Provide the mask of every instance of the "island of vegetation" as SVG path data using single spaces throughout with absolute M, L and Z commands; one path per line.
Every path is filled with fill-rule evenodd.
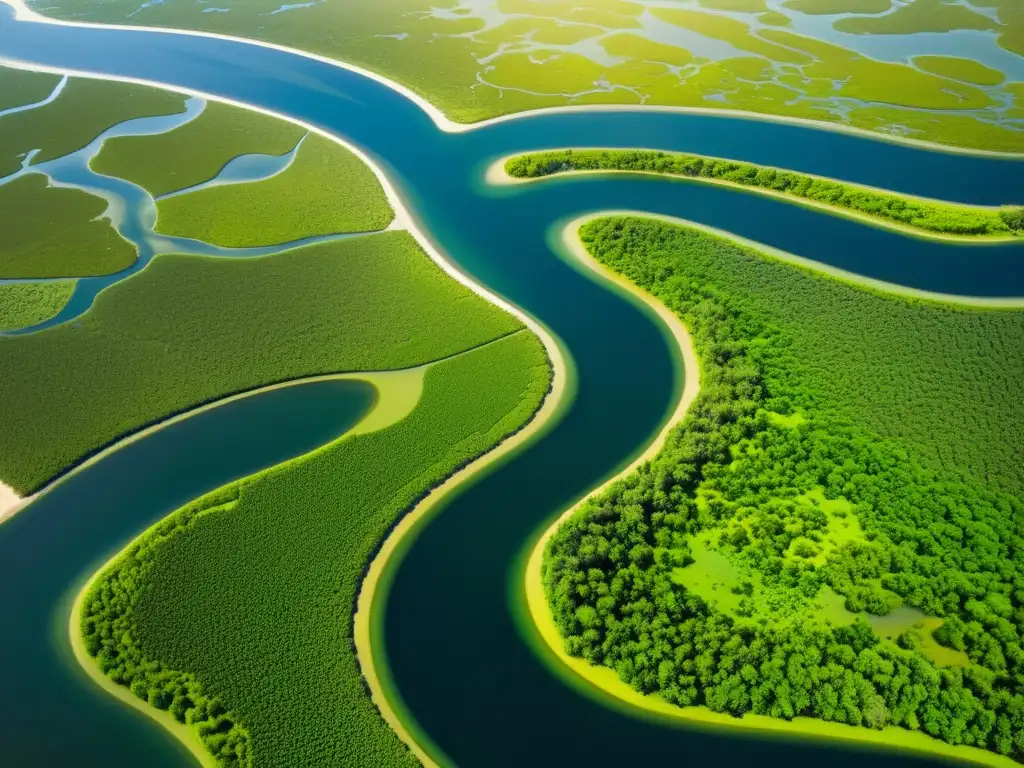
M 872 729 L 894 727 L 1024 761 L 1024 564 L 1019 560 L 1024 534 L 1024 478 L 1018 461 L 1024 417 L 1014 403 L 1024 387 L 1024 311 L 970 309 L 886 295 L 783 263 L 717 235 L 642 217 L 608 217 L 586 222 L 579 234 L 593 258 L 657 297 L 690 328 L 700 363 L 701 392 L 655 458 L 586 502 L 553 533 L 544 555 L 542 582 L 567 653 L 611 670 L 634 690 L 680 707 L 700 707 L 737 716 L 751 713 L 785 719 L 804 717 Z
M 446 274 L 420 247 L 413 233 L 392 226 L 393 208 L 375 174 L 342 146 L 295 126 L 238 109 L 207 105 L 194 119 L 164 134 L 110 139 L 92 159 L 103 172 L 140 186 L 155 198 L 159 227 L 227 246 L 279 246 L 263 257 L 231 258 L 167 253 L 98 294 L 91 308 L 73 322 L 0 339 L 0 369 L 18 371 L 18 377 L 0 377 L 0 477 L 23 497 L 46 488 L 86 459 L 154 424 L 233 395 L 296 379 L 343 373 L 372 382 L 391 372 L 414 372 L 420 384 L 402 417 L 352 431 L 316 451 L 217 490 L 179 510 L 141 535 L 94 576 L 76 604 L 75 642 L 93 670 L 196 738 L 211 764 L 226 765 L 415 764 L 414 758 L 367 697 L 352 638 L 356 597 L 368 564 L 397 520 L 431 489 L 528 423 L 549 391 L 551 368 L 543 344 L 522 322 Z M 57 280 L 4 285 L 0 308 L 12 323 L 29 323 L 67 301 L 73 281 Z M 249 158 L 282 158 L 266 176 L 241 178 L 230 171 L 241 134 Z M 86 145 L 125 115 L 109 112 L 80 138 L 62 143 L 69 152 Z M 166 94 L 115 83 L 144 96 L 137 103 L 157 103 Z M 44 110 L 59 106 L 76 80 L 71 79 Z M 167 112 L 180 115 L 185 98 L 172 97 Z M 321 240 L 304 248 L 288 245 L 312 236 Z M 377 410 L 390 407 L 383 389 Z
M 1024 208 L 1018 205 L 999 208 L 962 205 L 901 195 L 887 191 L 791 171 L 748 163 L 690 154 L 640 150 L 566 149 L 513 156 L 504 162 L 504 171 L 513 179 L 532 179 L 573 172 L 625 172 L 658 174 L 708 182 L 718 182 L 761 192 L 782 195 L 787 198 L 922 233 L 961 237 L 1001 239 L 1024 236 Z

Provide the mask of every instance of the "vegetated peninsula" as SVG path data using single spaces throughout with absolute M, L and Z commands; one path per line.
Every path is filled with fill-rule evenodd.
M 545 557 L 543 581 L 567 653 L 610 668 L 634 689 L 681 706 L 700 705 L 732 715 L 756 713 L 787 719 L 802 716 L 867 728 L 894 726 L 1024 761 L 1024 562 L 1024 478 L 1018 461 L 1024 425 L 1017 398 L 1024 389 L 1024 312 L 965 309 L 884 295 L 785 264 L 718 236 L 649 219 L 613 217 L 584 224 L 580 236 L 594 258 L 649 291 L 679 315 L 691 330 L 701 364 L 701 393 L 656 459 L 582 505 L 554 534 Z
M 802 173 L 748 163 L 684 153 L 640 150 L 567 149 L 519 155 L 508 159 L 504 167 L 509 176 L 519 179 L 539 178 L 570 172 L 612 171 L 661 174 L 701 181 L 725 183 L 753 190 L 779 194 L 809 203 L 930 234 L 984 238 L 1024 236 L 1024 207 L 1016 205 L 999 208 L 962 205 L 913 197 Z
M 0 380 L 0 477 L 24 494 L 35 491 L 98 450 L 151 424 L 240 392 L 299 378 L 346 372 L 372 380 L 380 372 L 414 370 L 418 383 L 407 415 L 369 431 L 346 435 L 311 453 L 221 489 L 184 507 L 139 537 L 97 574 L 80 601 L 79 639 L 88 664 L 149 706 L 191 729 L 216 764 L 308 765 L 313 762 L 416 764 L 405 745 L 385 724 L 365 691 L 351 636 L 356 595 L 367 564 L 397 519 L 430 489 L 528 422 L 549 390 L 550 368 L 542 343 L 517 320 L 445 274 L 406 231 L 384 231 L 395 215 L 373 172 L 339 144 L 241 109 L 216 108 L 165 134 L 114 139 L 95 157 L 101 167 L 164 195 L 177 221 L 205 237 L 222 233 L 271 250 L 271 256 L 232 259 L 184 254 L 159 254 L 144 270 L 107 288 L 77 321 L 0 340 L 0 368 L 20 373 Z M 16 296 L 22 323 L 66 300 L 68 282 L 33 283 Z M 266 174 L 221 176 L 233 161 L 233 139 L 244 133 L 250 157 L 281 158 L 298 148 L 290 162 Z M 326 234 L 327 240 L 300 249 L 277 243 Z M 305 183 L 303 205 L 294 208 L 297 182 Z M 377 409 L 395 408 L 383 389 Z M 192 158 L 179 167 L 167 157 Z

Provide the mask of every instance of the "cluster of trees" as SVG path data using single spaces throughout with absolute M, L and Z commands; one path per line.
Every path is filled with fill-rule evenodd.
M 700 704 L 737 715 L 752 712 L 786 718 L 805 716 L 869 727 L 893 725 L 924 732 L 952 744 L 975 745 L 1024 761 L 1024 504 L 1011 494 L 924 467 L 904 445 L 834 416 L 801 370 L 786 332 L 750 311 L 757 298 L 735 296 L 693 268 L 687 243 L 722 252 L 735 247 L 715 236 L 690 232 L 684 240 L 666 236 L 667 224 L 616 217 L 589 223 L 581 234 L 593 256 L 655 294 L 685 320 L 694 337 L 702 367 L 702 392 L 657 458 L 584 505 L 552 538 L 545 562 L 545 588 L 568 652 L 609 668 L 642 693 L 656 692 L 679 705 Z M 756 595 L 750 619 L 727 616 L 672 579 L 672 570 L 688 563 L 688 540 L 707 530 L 721 531 L 719 542 L 747 561 L 766 580 L 802 589 L 810 600 L 823 582 L 847 597 L 847 607 L 885 613 L 896 597 L 945 620 L 934 639 L 969 655 L 968 666 L 943 668 L 930 661 L 909 634 L 892 643 L 879 638 L 864 620 L 840 628 L 822 620 L 801 620 L 782 626 L 758 622 Z M 823 513 L 802 501 L 813 490 L 851 502 L 863 534 L 829 548 L 823 563 L 794 552 L 803 540 L 813 547 L 826 522 Z M 791 414 L 797 408 L 804 418 L 782 425 L 769 413 Z M 729 525 L 742 517 L 748 525 Z
M 134 542 L 93 584 L 83 603 L 81 614 L 81 631 L 85 649 L 96 661 L 103 674 L 155 708 L 168 711 L 180 723 L 191 725 L 197 730 L 204 744 L 220 765 L 245 768 L 252 765 L 249 733 L 236 714 L 228 710 L 220 699 L 207 693 L 192 675 L 171 669 L 159 661 L 150 659 L 140 647 L 134 626 L 133 611 L 143 586 L 152 570 L 156 551 L 163 542 L 179 533 L 198 516 L 228 508 L 237 496 L 229 491 L 207 497 L 165 521 L 147 535 Z
M 767 189 L 885 219 L 932 232 L 960 235 L 1004 235 L 1024 232 L 1024 208 L 1008 207 L 1000 210 L 940 203 L 911 198 L 774 168 L 689 154 L 636 150 L 574 150 L 570 149 L 523 155 L 508 159 L 505 170 L 513 177 L 534 178 L 570 171 L 607 170 L 649 172 L 725 181 L 744 186 Z
M 417 760 L 381 717 L 366 690 L 353 642 L 354 612 L 367 565 L 400 516 L 452 473 L 525 425 L 549 389 L 550 371 L 540 339 L 523 331 L 435 364 L 426 372 L 423 391 L 412 413 L 390 428 L 348 438 L 228 486 L 176 512 L 137 541 L 99 578 L 83 612 L 82 630 L 89 648 L 101 663 L 137 673 L 152 669 L 156 679 L 110 675 L 119 683 L 146 690 L 146 699 L 175 711 L 198 702 L 196 695 L 214 693 L 224 705 L 198 710 L 192 718 L 208 713 L 214 733 L 232 733 L 225 717 L 247 735 L 253 763 L 278 768 L 298 768 L 311 765 L 417 766 Z M 238 743 L 221 744 L 205 739 L 215 755 Z M 153 686 L 163 698 L 149 699 Z

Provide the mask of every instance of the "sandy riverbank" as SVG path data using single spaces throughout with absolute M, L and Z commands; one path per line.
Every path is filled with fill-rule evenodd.
M 642 695 L 620 680 L 611 669 L 594 666 L 582 659 L 568 655 L 548 605 L 541 577 L 541 569 L 547 544 L 559 526 L 581 507 L 582 500 L 562 514 L 543 533 L 529 554 L 524 579 L 526 606 L 549 655 L 562 667 L 562 672 L 586 692 L 627 711 L 638 710 L 663 720 L 675 720 L 705 727 L 775 733 L 782 737 L 812 738 L 851 741 L 878 748 L 899 749 L 948 757 L 999 768 L 1011 768 L 1018 764 L 1009 758 L 972 747 L 955 747 L 921 733 L 893 727 L 874 730 L 803 717 L 788 721 L 761 715 L 748 715 L 738 718 L 702 707 L 677 707 L 655 696 Z M 580 227 L 588 221 L 619 213 L 603 212 L 582 217 L 569 223 L 563 230 L 562 241 L 569 253 L 586 267 L 647 303 L 665 322 L 680 348 L 686 369 L 684 384 L 673 414 L 641 457 L 623 471 L 587 496 L 596 494 L 656 455 L 670 430 L 682 421 L 699 391 L 699 363 L 689 333 L 678 318 L 656 298 L 594 260 L 586 250 L 578 235 Z
M 1024 159 L 1024 153 L 966 148 L 868 130 L 849 125 L 728 108 L 627 104 L 566 105 L 540 108 L 500 115 L 471 123 L 455 122 L 425 97 L 403 83 L 361 66 L 289 46 L 227 34 L 156 26 L 81 22 L 49 18 L 28 7 L 25 0 L 0 0 L 12 8 L 16 19 L 59 26 L 132 30 L 217 39 L 244 43 L 284 52 L 331 65 L 362 75 L 399 93 L 414 103 L 427 114 L 439 129 L 447 133 L 467 132 L 518 119 L 564 113 L 653 112 L 734 118 L 762 122 L 786 124 L 845 134 L 887 143 L 915 147 L 952 154 Z
M 953 242 L 964 245 L 983 245 L 1022 241 L 1021 237 L 1012 234 L 1002 235 L 960 235 L 936 232 L 877 216 L 873 216 L 856 210 L 763 187 L 741 184 L 723 179 L 654 171 L 606 169 L 569 170 L 538 177 L 513 177 L 506 170 L 507 161 L 524 155 L 541 153 L 519 153 L 497 158 L 485 171 L 485 183 L 496 187 L 522 185 L 562 177 L 613 175 L 637 175 L 657 177 L 687 183 L 708 184 L 767 197 L 855 220 L 873 227 L 895 231 L 923 239 Z M 881 195 L 894 196 L 902 200 L 917 201 L 925 204 L 958 207 L 969 210 L 998 211 L 997 206 L 969 206 L 936 199 L 905 194 L 813 174 L 792 171 L 774 166 L 747 163 L 753 167 L 788 173 L 797 173 L 810 179 L 842 185 L 853 190 Z M 544 150 L 544 153 L 570 150 L 589 151 L 613 151 L 663 152 L 670 156 L 684 153 L 642 148 L 632 149 L 596 147 L 566 147 Z M 717 161 L 732 162 L 729 158 L 693 154 L 693 156 Z

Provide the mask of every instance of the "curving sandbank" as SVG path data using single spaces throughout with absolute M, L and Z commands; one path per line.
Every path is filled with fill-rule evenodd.
M 609 147 L 563 147 L 544 151 L 508 154 L 496 160 L 485 170 L 485 182 L 493 187 L 514 186 L 539 182 L 553 178 L 610 175 L 639 175 L 669 179 L 674 181 L 713 185 L 764 196 L 858 221 L 867 225 L 896 231 L 924 239 L 947 241 L 968 245 L 982 245 L 1021 241 L 1021 237 L 1013 234 L 958 235 L 920 228 L 882 217 L 868 214 L 857 210 L 754 185 L 746 185 L 724 179 L 701 176 L 688 176 L 669 172 L 617 169 L 571 169 L 534 177 L 515 177 L 507 172 L 507 163 L 518 158 L 564 151 L 579 151 L 640 152 L 663 153 L 669 157 L 685 153 L 642 148 L 627 150 Z M 968 206 L 925 197 L 901 193 L 815 174 L 794 171 L 776 166 L 751 163 L 714 156 L 693 154 L 694 157 L 723 162 L 736 162 L 771 171 L 798 174 L 812 180 L 841 185 L 855 191 L 919 202 L 923 204 L 992 212 L 1000 210 L 999 206 Z
M 654 112 L 736 118 L 754 121 L 793 125 L 823 130 L 896 144 L 955 154 L 1024 160 L 1024 153 L 967 148 L 893 135 L 842 124 L 735 109 L 657 105 L 570 105 L 540 108 L 502 115 L 472 123 L 456 123 L 425 97 L 408 86 L 372 70 L 340 60 L 304 51 L 297 48 L 228 34 L 156 26 L 79 22 L 49 18 L 28 7 L 25 0 L 0 0 L 11 7 L 16 20 L 70 27 L 117 29 L 201 37 L 244 43 L 296 55 L 338 67 L 371 79 L 399 93 L 414 103 L 429 116 L 438 128 L 447 133 L 466 132 L 505 122 L 537 116 L 565 113 L 638 112 Z M 25 67 L 11 60 L 10 65 Z M 73 72 L 81 77 L 89 74 Z
M 433 361 L 417 367 L 393 371 L 369 372 L 350 372 L 295 378 L 225 396 L 151 424 L 116 441 L 71 468 L 30 496 L 22 498 L 9 486 L 0 482 L 0 525 L 18 512 L 63 483 L 123 448 L 160 430 L 207 411 L 240 400 L 280 389 L 311 383 L 338 380 L 364 380 L 389 394 L 397 393 L 396 384 L 400 379 L 405 379 L 407 384 L 418 377 L 420 390 L 425 369 L 439 361 Z M 381 429 L 411 412 L 419 395 L 418 389 L 414 399 L 401 416 L 395 417 L 395 412 L 387 406 L 380 408 L 376 407 L 346 434 L 354 434 Z
M 643 455 L 623 471 L 594 490 L 555 519 L 541 534 L 529 552 L 524 575 L 526 606 L 543 646 L 539 652 L 548 658 L 554 671 L 585 693 L 634 715 L 640 712 L 653 716 L 666 723 L 686 723 L 719 729 L 777 734 L 781 736 L 855 742 L 868 746 L 941 756 L 998 768 L 1010 768 L 1019 764 L 1009 758 L 974 747 L 950 745 L 923 733 L 889 726 L 882 731 L 802 717 L 787 721 L 763 715 L 747 714 L 739 718 L 702 707 L 677 707 L 656 696 L 643 695 L 621 680 L 611 668 L 591 665 L 584 659 L 568 655 L 548 603 L 541 575 L 548 543 L 560 525 L 579 509 L 586 499 L 627 475 L 658 453 L 670 431 L 682 421 L 699 392 L 699 364 L 689 333 L 678 317 L 653 296 L 598 262 L 588 252 L 579 236 L 579 229 L 585 224 L 596 219 L 622 215 L 644 217 L 690 227 L 697 226 L 681 219 L 634 212 L 608 211 L 586 215 L 569 222 L 562 230 L 561 241 L 568 253 L 580 264 L 638 298 L 664 319 L 679 348 L 686 367 L 684 384 L 674 411 Z M 762 247 L 711 228 L 696 227 L 756 248 Z
M 447 275 L 489 303 L 502 309 L 518 319 L 541 340 L 552 368 L 551 388 L 542 406 L 524 428 L 458 472 L 437 488 L 404 518 L 384 543 L 370 567 L 358 600 L 355 631 L 357 654 L 362 673 L 370 690 L 372 700 L 389 726 L 427 766 L 435 765 L 420 743 L 403 723 L 391 702 L 369 645 L 371 619 L 369 610 L 385 592 L 377 590 L 378 582 L 390 556 L 415 522 L 464 481 L 542 432 L 559 412 L 571 387 L 570 366 L 561 344 L 549 330 L 533 317 L 473 280 L 446 257 L 414 220 L 384 170 L 358 147 L 316 126 L 281 113 L 217 95 L 143 79 L 102 77 L 92 73 L 7 62 L 24 69 L 146 85 L 236 106 L 293 123 L 337 143 L 354 154 L 372 170 L 394 212 L 394 220 L 389 229 L 406 229 L 432 261 Z M 159 428 L 197 413 L 193 410 L 141 431 L 95 455 L 72 471 L 81 471 L 110 452 Z M 425 101 L 377 75 L 340 64 L 397 90 L 423 106 Z M 199 33 L 165 30 L 170 33 L 210 37 Z M 30 16 L 31 20 L 59 24 L 41 17 L 35 18 Z M 54 481 L 46 490 L 67 477 L 70 473 Z M 225 401 L 218 401 L 202 407 L 211 408 Z M 282 49 L 298 55 L 309 56 L 299 51 Z M 101 25 L 67 24 L 86 27 Z M 18 11 L 21 4 L 10 3 Z M 147 28 L 137 28 L 143 31 L 155 31 Z
M 35 497 L 33 496 L 22 498 L 14 489 L 8 485 L 0 482 L 0 524 L 7 520 L 31 502 Z
M 934 302 L 959 307 L 969 307 L 979 309 L 1013 309 L 1024 308 L 1024 297 L 992 298 L 946 294 L 908 287 L 860 275 L 804 257 L 798 256 L 723 230 L 679 217 L 628 209 L 611 209 L 586 215 L 574 221 L 580 225 L 597 218 L 620 216 L 647 218 L 693 229 L 718 236 L 755 250 L 764 256 L 793 265 L 818 274 L 823 274 L 863 289 L 885 295 L 898 296 L 907 299 Z

